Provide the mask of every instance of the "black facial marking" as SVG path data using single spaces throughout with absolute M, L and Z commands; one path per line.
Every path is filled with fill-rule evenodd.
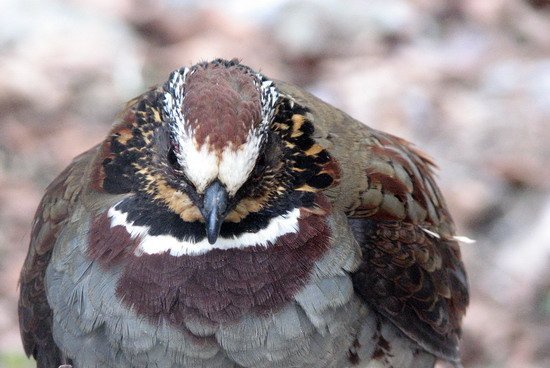
M 181 170 L 181 167 L 177 158 L 176 152 L 176 148 L 173 146 L 169 148 L 167 160 L 170 166 L 176 170 Z
M 140 167 L 151 167 L 154 160 L 155 152 L 158 152 L 158 146 L 154 145 L 156 134 L 162 126 L 162 122 L 154 119 L 160 102 L 161 94 L 155 90 L 151 90 L 143 96 L 136 106 L 132 108 L 132 118 L 121 121 L 109 138 L 108 143 L 109 159 L 102 161 L 105 176 L 102 186 L 107 193 L 119 194 L 139 191 L 145 180 L 138 172 Z M 120 130 L 124 132 L 124 136 L 121 136 Z
M 331 176 L 327 174 L 319 174 L 310 179 L 308 182 L 309 185 L 315 188 L 324 188 L 328 186 L 332 183 L 333 180 Z
M 312 137 L 315 129 L 313 123 L 309 119 L 310 115 L 309 110 L 305 107 L 293 102 L 288 99 L 282 99 L 280 104 L 277 107 L 277 113 L 274 118 L 274 122 L 272 125 L 272 130 L 278 133 L 282 140 L 288 142 L 285 154 L 286 162 L 284 164 L 292 170 L 291 187 L 296 188 L 306 185 L 317 190 L 322 190 L 332 185 L 338 172 L 333 172 L 334 177 L 326 173 L 321 173 L 325 167 L 332 159 L 327 151 L 323 149 L 313 151 L 317 153 L 308 153 L 308 150 L 318 143 Z M 333 166 L 337 166 L 336 162 Z
M 144 196 L 135 196 L 125 200 L 116 206 L 116 209 L 127 214 L 127 221 L 137 226 L 149 226 L 149 235 L 170 235 L 180 240 L 184 240 L 200 241 L 206 237 L 205 226 L 204 222 L 185 222 L 176 214 L 171 211 L 166 207 L 151 201 L 151 199 Z M 314 197 L 312 193 L 298 192 L 293 192 L 291 195 L 269 207 L 257 213 L 252 213 L 238 223 L 228 222 L 224 222 L 221 228 L 220 235 L 227 238 L 244 233 L 254 233 L 267 227 L 272 218 L 288 212 L 294 208 L 313 205 Z

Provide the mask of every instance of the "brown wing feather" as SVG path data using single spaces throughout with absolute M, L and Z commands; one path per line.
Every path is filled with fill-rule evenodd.
M 432 176 L 432 161 L 403 140 L 374 130 L 365 169 L 368 186 L 350 209 L 348 214 L 353 231 L 363 251 L 363 262 L 353 277 L 355 289 L 373 307 L 386 316 L 406 334 L 426 349 L 441 358 L 455 361 L 459 359 L 458 348 L 461 321 L 468 303 L 468 286 L 458 244 L 453 238 L 454 226 L 443 199 Z
M 460 325 L 468 300 L 467 281 L 456 242 L 434 239 L 414 225 L 400 222 L 349 219 L 363 250 L 363 261 L 359 268 L 353 275 L 354 288 L 373 307 L 388 318 L 407 335 L 427 350 L 441 358 L 454 361 L 458 360 L 458 340 L 460 336 Z
M 350 217 L 373 217 L 380 219 L 407 221 L 416 224 L 429 224 L 436 227 L 438 231 L 450 234 L 454 231 L 454 226 L 447 210 L 442 196 L 433 178 L 433 169 L 434 165 L 431 159 L 403 139 L 384 133 L 372 130 L 366 146 L 367 151 L 367 160 L 364 164 L 368 185 L 360 194 L 348 212 Z
M 51 330 L 52 320 L 52 313 L 46 297 L 44 281 L 46 269 L 48 265 L 59 233 L 67 220 L 71 206 L 80 193 L 81 183 L 85 168 L 95 153 L 95 148 L 77 157 L 48 187 L 35 215 L 31 235 L 30 247 L 20 277 L 20 295 L 18 307 L 20 329 L 24 347 L 26 354 L 35 358 L 39 367 L 57 367 L 62 363 L 61 354 L 53 339 Z

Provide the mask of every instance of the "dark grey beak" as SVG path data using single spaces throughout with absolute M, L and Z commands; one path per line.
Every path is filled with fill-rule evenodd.
M 219 181 L 214 181 L 210 186 L 206 188 L 204 195 L 203 204 L 201 211 L 206 223 L 206 232 L 209 243 L 214 245 L 219 235 L 220 229 L 226 213 L 228 201 L 228 194 L 226 190 Z

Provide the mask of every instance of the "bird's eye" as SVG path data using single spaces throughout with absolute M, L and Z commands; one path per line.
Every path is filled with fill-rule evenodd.
M 168 155 L 168 162 L 170 166 L 176 170 L 181 170 L 181 167 L 177 158 L 177 154 L 176 153 L 179 147 L 172 145 L 169 150 Z
M 254 176 L 258 178 L 259 177 L 262 175 L 266 168 L 266 160 L 265 155 L 261 155 L 259 156 L 254 168 Z

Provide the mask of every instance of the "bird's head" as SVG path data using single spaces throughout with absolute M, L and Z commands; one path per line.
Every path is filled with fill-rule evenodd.
M 229 61 L 219 59 L 174 71 L 164 85 L 153 89 L 131 102 L 103 145 L 97 174 L 98 188 L 109 193 L 131 193 L 134 199 L 139 198 L 138 208 L 145 202 L 175 214 L 185 223 L 199 223 L 210 244 L 215 243 L 221 231 L 231 236 L 239 232 L 250 232 L 273 217 L 297 208 L 313 206 L 313 193 L 332 185 L 339 175 L 337 165 L 329 155 L 312 137 L 314 129 L 310 112 L 278 89 L 276 83 L 235 60 Z

